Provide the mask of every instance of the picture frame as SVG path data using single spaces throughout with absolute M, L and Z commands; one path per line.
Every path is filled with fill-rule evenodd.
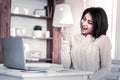
M 38 17 L 42 16 L 46 16 L 46 12 L 45 9 L 35 9 L 34 11 L 34 15 Z
M 41 57 L 41 51 L 31 51 L 28 53 L 26 53 L 26 61 L 39 61 L 39 60 Z
M 25 30 L 21 28 L 17 28 L 15 29 L 16 33 L 16 36 L 24 36 Z

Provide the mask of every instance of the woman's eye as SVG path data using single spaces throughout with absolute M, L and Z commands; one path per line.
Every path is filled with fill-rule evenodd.
M 85 21 L 86 19 L 84 16 L 83 20 Z
M 88 21 L 89 24 L 93 24 L 93 22 L 92 21 Z
M 92 22 L 87 22 L 90 24 L 92 24 Z

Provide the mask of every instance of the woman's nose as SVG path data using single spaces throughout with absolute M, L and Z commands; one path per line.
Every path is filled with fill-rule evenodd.
M 83 21 L 83 25 L 87 25 L 87 21 Z

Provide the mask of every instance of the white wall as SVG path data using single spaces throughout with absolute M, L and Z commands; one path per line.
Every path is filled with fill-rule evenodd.
M 120 6 L 120 0 L 117 0 L 117 10 L 116 23 L 116 40 L 115 38 L 116 43 L 114 44 L 116 44 L 115 49 L 115 58 L 118 60 L 120 60 L 120 8 L 119 10 Z
M 70 4 L 72 11 L 74 21 L 74 25 L 66 29 L 69 31 L 73 34 L 81 33 L 80 32 L 80 19 L 82 14 L 83 8 L 83 0 L 65 0 L 65 3 Z

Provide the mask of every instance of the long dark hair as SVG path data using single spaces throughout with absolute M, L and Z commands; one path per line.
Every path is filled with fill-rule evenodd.
M 101 35 L 106 35 L 106 34 L 108 27 L 108 21 L 106 13 L 103 8 L 97 7 L 91 7 L 89 8 L 88 8 L 84 11 L 82 16 L 81 19 L 86 15 L 84 14 L 90 13 L 90 14 L 92 17 L 93 23 L 93 27 L 92 36 L 96 38 L 97 38 Z

